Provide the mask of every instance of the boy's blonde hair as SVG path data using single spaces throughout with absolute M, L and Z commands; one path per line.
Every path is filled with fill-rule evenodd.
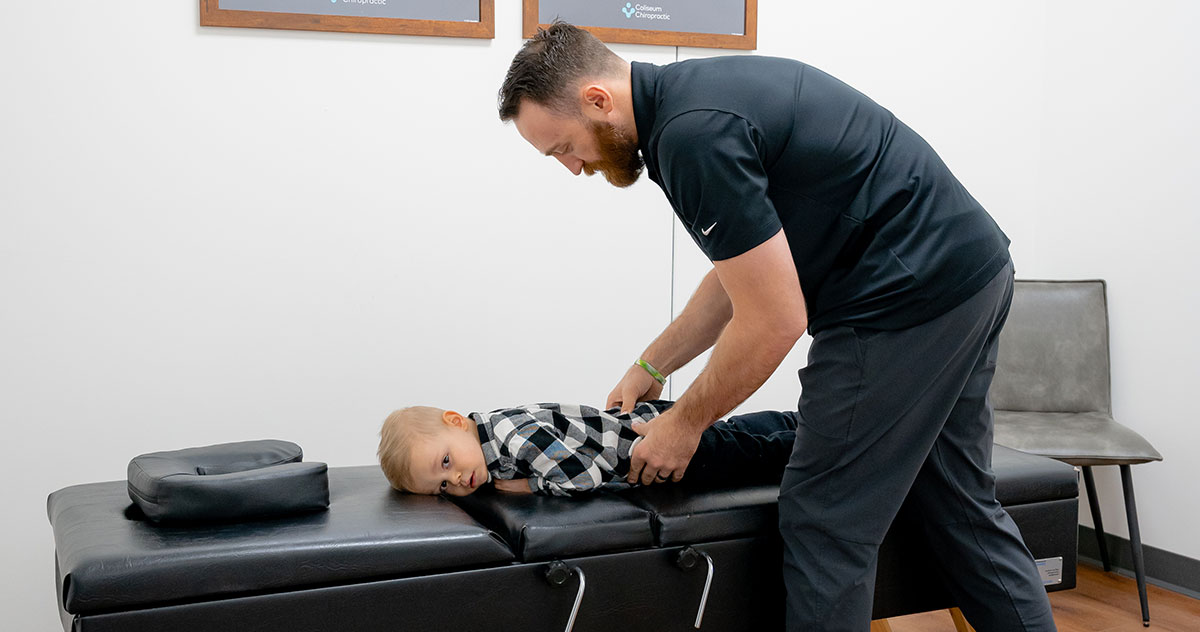
M 381 438 L 377 454 L 383 471 L 391 486 L 400 491 L 412 491 L 411 458 L 413 446 L 420 441 L 434 436 L 445 428 L 443 421 L 444 410 L 425 406 L 413 406 L 394 411 L 385 419 L 380 434 Z

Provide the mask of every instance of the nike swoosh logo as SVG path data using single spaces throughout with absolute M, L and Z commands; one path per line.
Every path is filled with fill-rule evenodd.
M 713 229 L 716 226 L 717 222 L 712 223 L 708 228 L 701 231 L 704 236 L 707 236 Z

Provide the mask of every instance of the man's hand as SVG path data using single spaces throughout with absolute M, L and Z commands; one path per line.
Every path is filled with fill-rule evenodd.
M 645 369 L 635 363 L 629 368 L 624 376 L 608 396 L 605 406 L 606 410 L 620 406 L 622 414 L 631 411 L 638 402 L 656 399 L 660 396 L 663 388 Z
M 514 494 L 529 494 L 533 493 L 529 486 L 528 479 L 496 479 L 493 483 L 496 489 L 502 492 Z
M 626 480 L 632 484 L 639 481 L 645 485 L 670 481 L 678 482 L 682 479 L 689 463 L 697 448 L 702 430 L 698 431 L 677 420 L 668 411 L 648 422 L 632 424 L 633 430 L 643 437 L 631 455 L 631 467 Z

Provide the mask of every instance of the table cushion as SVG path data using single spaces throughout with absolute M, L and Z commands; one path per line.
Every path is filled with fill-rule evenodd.
M 680 485 L 656 485 L 627 492 L 626 498 L 652 514 L 657 543 L 663 546 L 737 538 L 777 528 L 778 486 L 769 486 L 728 489 L 701 490 Z M 996 445 L 993 454 L 993 467 L 997 480 L 997 498 L 1003 506 L 1078 497 L 1077 473 L 1070 465 Z
M 537 495 L 511 495 L 485 488 L 468 496 L 453 498 L 458 504 L 480 523 L 502 535 L 520 560 L 530 562 L 646 548 L 655 545 L 649 512 L 631 503 L 617 493 L 603 492 L 577 497 L 560 497 Z
M 62 604 L 68 613 L 81 614 L 251 593 L 432 573 L 509 563 L 514 557 L 502 540 L 443 497 L 405 495 L 391 489 L 378 466 L 329 468 L 330 511 L 248 522 L 189 525 L 158 525 L 148 521 L 128 498 L 124 481 L 80 485 L 56 491 L 48 498 L 48 511 L 55 535 Z
M 156 521 L 210 521 L 239 520 L 301 513 L 327 509 L 329 501 L 326 463 L 302 461 L 302 449 L 294 443 L 277 439 L 229 443 L 144 454 L 131 459 L 127 469 L 129 496 L 149 519 Z
M 994 445 L 992 469 L 996 476 L 997 500 L 1004 506 L 1078 497 L 1078 475 L 1074 467 L 1055 460 L 1022 452 L 1000 445 Z
M 744 537 L 778 529 L 777 503 L 779 491 L 778 486 L 764 486 L 705 490 L 683 485 L 654 485 L 626 492 L 627 499 L 654 515 L 653 525 L 657 543 L 662 547 Z

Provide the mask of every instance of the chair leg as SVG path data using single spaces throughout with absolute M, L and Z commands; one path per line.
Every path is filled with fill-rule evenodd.
M 1130 465 L 1124 464 L 1119 466 L 1122 480 L 1130 538 L 1132 556 L 1139 594 L 1142 616 L 1144 626 L 1149 627 L 1149 614 L 1143 554 L 1138 523 Z
M 1102 565 L 1105 572 L 1111 571 L 1111 567 L 1106 542 L 1098 499 L 1091 466 L 1082 466 L 1083 476 L 1088 497 L 1090 511 L 1094 525 L 1095 534 L 1097 539 Z

